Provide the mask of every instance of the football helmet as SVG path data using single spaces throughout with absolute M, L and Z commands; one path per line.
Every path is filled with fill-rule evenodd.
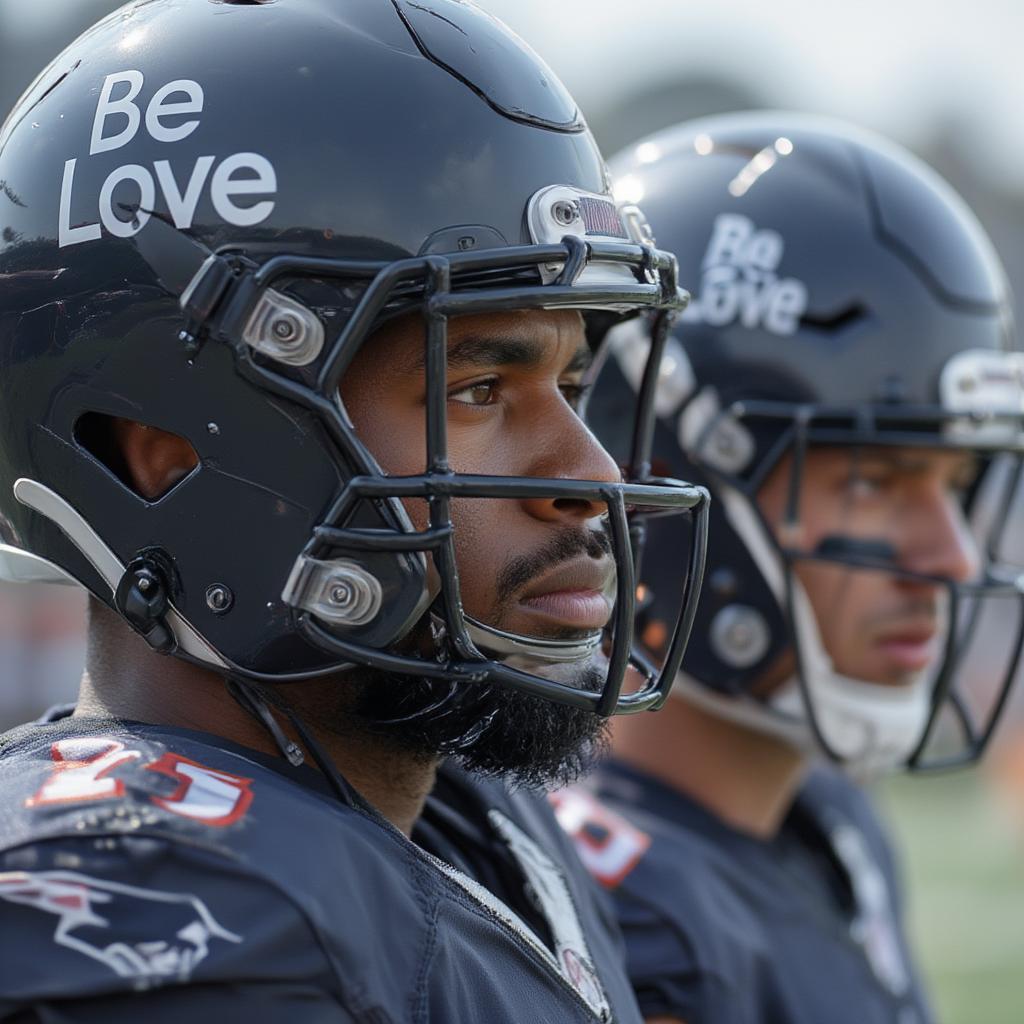
M 656 401 L 655 471 L 704 482 L 713 495 L 706 584 L 677 691 L 702 706 L 868 772 L 898 765 L 948 764 L 978 758 L 992 732 L 1020 657 L 1024 608 L 1019 570 L 1005 555 L 1010 503 L 1018 476 L 1024 406 L 1024 356 L 1013 349 L 1010 294 L 999 261 L 978 222 L 946 183 L 910 154 L 869 133 L 833 121 L 786 113 L 740 113 L 686 123 L 641 141 L 610 161 L 620 199 L 642 203 L 663 244 L 675 251 L 694 299 L 677 323 L 662 363 Z M 794 541 L 807 450 L 813 446 L 919 446 L 975 452 L 988 469 L 970 490 L 971 515 L 986 557 L 976 580 L 927 579 L 940 587 L 945 650 L 938 664 L 899 687 L 845 676 L 836 669 L 797 569 L 811 562 L 841 564 L 849 572 L 891 573 L 911 584 L 915 579 L 890 543 L 838 533 L 807 550 Z M 613 369 L 590 401 L 590 421 L 612 452 L 629 447 L 615 427 L 644 372 L 640 330 L 627 323 L 615 329 Z M 644 573 L 650 622 L 668 622 L 658 591 L 671 584 L 673 537 L 651 522 Z M 791 456 L 784 531 L 772 531 L 755 498 L 764 480 Z M 994 638 L 1002 659 L 989 681 L 978 685 L 978 648 L 992 614 L 1001 624 Z M 766 671 L 789 665 L 787 680 L 765 694 Z
M 698 487 L 631 477 L 616 484 L 453 473 L 446 450 L 446 323 L 459 314 L 562 307 L 583 310 L 595 347 L 610 322 L 650 310 L 664 342 L 668 318 L 686 302 L 671 255 L 653 249 L 639 210 L 615 208 L 602 159 L 572 98 L 535 54 L 493 18 L 463 0 L 293 0 L 274 2 L 138 0 L 85 32 L 32 83 L 0 131 L 0 508 L 6 577 L 74 580 L 127 619 L 155 648 L 261 684 L 330 675 L 356 664 L 464 685 L 498 684 L 606 714 L 658 705 L 674 672 L 646 673 L 642 686 L 620 694 L 630 657 L 635 585 L 629 518 L 651 510 L 693 515 L 703 537 L 706 494 Z M 563 497 L 602 503 L 617 564 L 617 604 L 609 633 L 568 641 L 504 634 L 466 615 L 460 597 L 450 505 L 453 499 Z M 399 479 L 386 475 L 347 417 L 338 386 L 354 354 L 383 322 L 410 310 L 423 313 L 427 406 L 424 472 Z M 136 494 L 92 440 L 104 417 L 124 417 L 187 439 L 198 456 L 197 468 L 156 500 Z M 587 693 L 545 667 L 592 657 L 604 645 L 609 663 L 601 690 Z M 677 623 L 675 655 L 681 656 L 699 585 L 702 545 L 695 544 Z M 402 645 L 414 626 L 427 621 L 434 640 L 429 655 Z M 429 502 L 429 525 L 414 530 L 401 499 Z

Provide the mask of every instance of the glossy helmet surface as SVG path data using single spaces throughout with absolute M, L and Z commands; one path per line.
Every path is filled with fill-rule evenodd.
M 879 137 L 838 122 L 789 113 L 741 113 L 689 122 L 643 140 L 611 161 L 619 198 L 642 203 L 661 244 L 674 251 L 694 300 L 676 324 L 661 372 L 654 452 L 657 472 L 703 482 L 713 494 L 706 582 L 679 689 L 719 712 L 804 745 L 814 740 L 833 757 L 863 767 L 918 763 L 942 709 L 953 708 L 963 735 L 962 756 L 977 757 L 991 733 L 1020 651 L 1021 613 L 1018 573 L 999 569 L 992 548 L 981 579 L 968 587 L 940 580 L 960 621 L 952 623 L 941 668 L 918 685 L 894 688 L 842 677 L 834 670 L 793 567 L 807 559 L 901 572 L 893 554 L 842 536 L 811 552 L 793 550 L 777 542 L 754 501 L 759 486 L 786 455 L 794 455 L 788 516 L 798 515 L 803 454 L 809 445 L 923 445 L 1004 454 L 1020 451 L 1024 361 L 1013 348 L 1010 294 L 1000 263 L 977 220 L 948 186 L 916 158 Z M 958 682 L 972 602 L 1005 597 L 1007 653 L 990 719 L 974 722 Z M 608 447 L 620 449 L 618 400 L 634 392 L 642 364 L 626 324 L 619 330 L 618 386 L 612 374 L 590 404 L 591 421 Z M 665 620 L 657 595 L 674 573 L 670 536 L 652 522 L 642 576 L 654 597 L 648 618 Z M 788 657 L 796 662 L 795 676 L 772 698 L 753 696 L 767 669 Z
M 671 257 L 649 246 L 637 212 L 618 213 L 609 196 L 606 169 L 574 102 L 538 57 L 494 19 L 461 0 L 295 0 L 268 4 L 147 0 L 128 5 L 89 29 L 45 70 L 20 101 L 0 131 L 0 502 L 3 572 L 10 578 L 72 578 L 120 613 L 157 648 L 255 681 L 272 682 L 329 674 L 352 663 L 464 682 L 499 682 L 606 714 L 663 700 L 664 678 L 619 698 L 630 650 L 633 586 L 626 509 L 638 505 L 704 514 L 698 488 L 458 475 L 448 467 L 445 437 L 446 317 L 472 312 L 569 307 L 615 318 L 648 309 L 664 317 L 684 304 Z M 607 681 L 601 693 L 587 693 L 503 661 L 513 651 L 544 665 L 592 654 L 602 636 L 576 646 L 499 634 L 462 613 L 449 508 L 452 498 L 552 495 L 605 501 L 618 565 L 618 601 Z M 338 383 L 354 353 L 381 322 L 409 310 L 422 310 L 426 326 L 427 458 L 419 476 L 389 479 L 357 436 L 338 397 Z M 198 467 L 158 500 L 144 500 L 100 457 L 89 437 L 103 417 L 125 417 L 185 438 L 198 454 Z M 429 660 L 402 653 L 397 645 L 426 614 L 434 617 L 437 649 Z M 414 531 L 400 498 L 429 499 L 430 527 Z M 679 618 L 680 654 L 696 590 L 697 571 Z

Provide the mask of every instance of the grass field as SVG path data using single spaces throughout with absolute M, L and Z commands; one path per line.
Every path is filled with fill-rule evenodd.
M 896 778 L 879 790 L 880 802 L 901 848 L 909 896 L 910 926 L 940 1021 L 944 1024 L 1024 1024 L 1024 832 L 1015 825 L 1006 803 L 1010 798 L 995 791 L 976 770 L 932 778 Z

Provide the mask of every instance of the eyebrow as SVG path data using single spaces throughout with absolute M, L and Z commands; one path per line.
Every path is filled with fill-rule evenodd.
M 518 338 L 490 338 L 468 337 L 452 345 L 447 354 L 447 364 L 449 369 L 461 370 L 476 367 L 516 366 L 530 368 L 540 365 L 543 360 L 545 343 L 536 339 Z M 593 360 L 593 353 L 585 341 L 577 349 L 563 372 L 576 372 L 586 370 Z M 425 355 L 421 353 L 411 368 L 422 372 L 425 368 Z
M 854 457 L 853 462 L 880 462 L 884 463 L 894 470 L 912 474 L 926 471 L 930 464 L 926 458 L 904 452 L 888 451 L 881 449 L 873 449 L 869 451 L 862 451 L 858 457 Z M 957 457 L 953 462 L 954 471 L 967 470 L 975 468 L 978 462 L 977 456 L 970 452 L 956 452 Z

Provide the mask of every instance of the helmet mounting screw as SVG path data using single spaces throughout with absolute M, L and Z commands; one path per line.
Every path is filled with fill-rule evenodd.
M 280 342 L 288 342 L 295 338 L 297 331 L 294 323 L 289 319 L 281 317 L 275 320 L 272 325 L 272 331 L 276 339 Z
M 552 215 L 557 223 L 567 226 L 575 222 L 578 218 L 578 212 L 576 206 L 572 202 L 565 200 L 559 200 L 552 205 Z
M 225 614 L 232 607 L 234 598 L 231 590 L 223 584 L 212 584 L 207 589 L 205 594 L 207 606 L 217 615 Z
M 712 648 L 719 659 L 731 668 L 749 668 L 761 660 L 769 650 L 771 637 L 767 623 L 760 611 L 750 605 L 730 604 L 722 608 L 711 621 L 709 636 Z

